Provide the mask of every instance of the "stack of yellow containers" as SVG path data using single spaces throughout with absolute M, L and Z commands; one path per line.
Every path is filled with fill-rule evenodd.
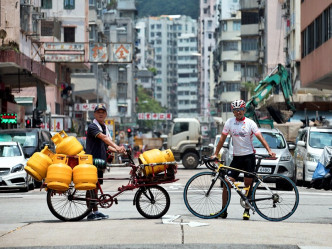
M 141 164 L 160 163 L 171 162 L 175 161 L 174 156 L 171 150 L 170 149 L 164 150 L 166 151 L 161 151 L 157 149 L 151 149 L 153 150 L 146 151 L 142 154 L 139 157 L 139 163 Z M 165 165 L 158 165 L 154 166 L 145 166 L 144 169 L 144 173 L 146 176 L 156 174 L 165 171 Z
M 25 170 L 33 177 L 37 180 L 40 181 L 45 178 L 45 182 L 48 188 L 60 191 L 64 191 L 68 189 L 70 184 L 73 180 L 76 189 L 81 190 L 90 190 L 95 188 L 98 180 L 97 169 L 93 164 L 92 156 L 84 153 L 83 147 L 75 137 L 69 136 L 63 131 L 53 135 L 52 140 L 56 146 L 56 154 L 54 154 L 46 147 L 40 152 L 36 152 L 28 161 Z M 74 167 L 74 171 L 68 164 L 68 159 L 72 157 L 78 157 L 79 165 Z

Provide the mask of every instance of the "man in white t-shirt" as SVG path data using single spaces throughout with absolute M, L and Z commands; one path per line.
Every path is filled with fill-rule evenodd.
M 230 165 L 230 167 L 241 169 L 250 172 L 254 172 L 255 168 L 255 150 L 252 144 L 254 134 L 266 149 L 268 153 L 271 157 L 275 157 L 276 154 L 272 152 L 269 146 L 266 141 L 263 137 L 258 128 L 257 124 L 252 120 L 244 116 L 245 110 L 245 101 L 241 100 L 236 100 L 231 103 L 232 110 L 235 117 L 227 120 L 225 124 L 219 141 L 215 152 L 212 157 L 217 157 L 219 152 L 223 145 L 226 139 L 227 135 L 232 136 L 233 146 L 233 159 Z M 251 175 L 245 174 L 244 177 L 244 183 L 245 187 L 252 187 L 253 179 Z M 240 172 L 229 170 L 227 174 L 234 183 Z M 245 209 L 243 216 L 243 220 L 249 220 L 250 216 L 249 209 Z M 223 196 L 223 203 L 226 203 L 227 199 L 227 192 L 224 187 Z M 222 218 L 227 218 L 227 209 L 219 216 Z

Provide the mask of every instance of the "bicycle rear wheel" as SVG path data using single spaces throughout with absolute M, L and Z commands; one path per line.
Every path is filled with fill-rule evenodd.
M 270 221 L 281 221 L 286 219 L 290 217 L 296 210 L 298 206 L 299 202 L 299 194 L 298 190 L 296 186 L 288 177 L 281 175 L 276 174 L 274 175 L 270 175 L 263 178 L 263 182 L 257 182 L 253 189 L 252 197 L 253 201 L 253 205 L 258 214 L 263 218 Z M 282 183 L 283 189 L 287 189 L 285 191 L 278 188 L 278 184 Z
M 189 179 L 184 189 L 184 201 L 186 206 L 191 213 L 196 216 L 200 218 L 206 219 L 218 217 L 222 213 L 226 210 L 230 202 L 231 196 L 231 192 L 229 187 L 225 180 L 220 177 L 219 176 L 213 184 L 216 173 L 214 172 L 203 172 L 195 175 Z M 222 200 L 222 194 L 225 187 L 228 194 L 227 204 L 226 202 L 223 209 Z M 208 195 L 207 192 L 211 189 Z
M 168 192 L 162 187 L 158 185 L 154 185 L 156 186 L 143 187 L 139 188 L 139 189 L 136 194 L 135 199 L 135 204 L 138 211 L 143 217 L 150 219 L 155 219 L 160 218 L 167 213 L 168 210 L 170 206 L 170 198 Z
M 79 221 L 85 217 L 91 212 L 93 207 L 96 203 L 96 198 L 97 200 L 96 193 L 92 190 L 85 191 L 76 190 L 72 185 L 67 191 L 63 192 L 56 191 L 48 188 L 47 195 L 47 204 L 49 209 L 54 216 L 63 221 Z M 91 199 L 95 199 L 95 201 L 91 201 Z

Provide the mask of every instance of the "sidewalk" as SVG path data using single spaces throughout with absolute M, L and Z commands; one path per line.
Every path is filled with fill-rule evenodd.
M 171 224 L 163 224 L 162 220 L 132 219 L 113 219 L 97 221 L 89 221 L 85 220 L 77 222 L 46 221 L 27 224 L 8 232 L 0 237 L 0 248 L 22 247 L 27 248 L 40 246 L 46 248 L 52 246 L 56 248 L 178 248 L 236 248 L 240 249 L 273 248 L 284 248 L 321 249 L 332 248 L 332 224 L 318 224 L 254 221 L 247 222 L 240 220 L 219 220 L 184 219 L 180 217 Z M 188 226 L 188 222 L 201 223 L 207 223 L 207 226 Z

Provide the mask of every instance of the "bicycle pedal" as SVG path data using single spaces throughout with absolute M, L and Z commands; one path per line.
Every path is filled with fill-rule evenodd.
M 118 202 L 117 198 L 114 198 L 113 200 L 115 204 L 118 204 Z

